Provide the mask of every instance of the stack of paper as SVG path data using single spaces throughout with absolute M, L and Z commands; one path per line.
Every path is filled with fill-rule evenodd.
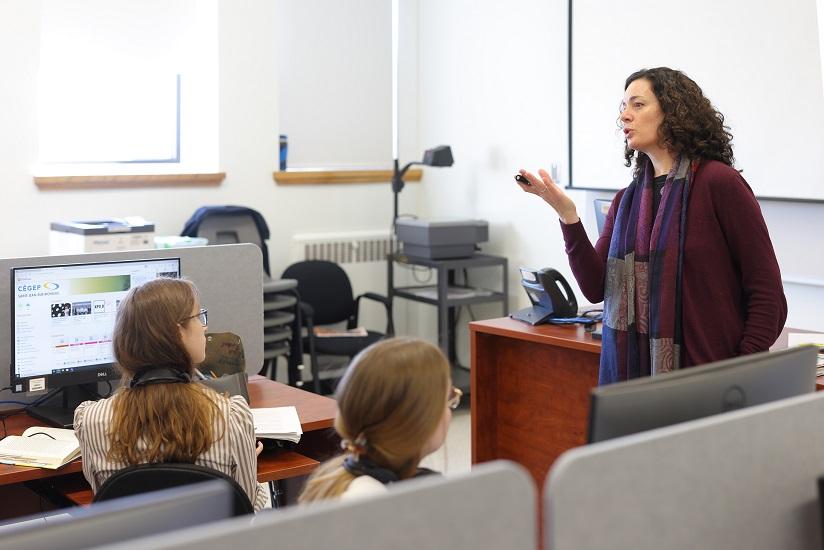
M 261 438 L 276 439 L 290 441 L 294 443 L 298 443 L 303 432 L 295 406 L 289 406 L 287 407 L 263 408 L 256 408 L 252 409 L 256 437 Z
M 362 327 L 358 327 L 350 329 L 339 329 L 324 327 L 314 327 L 314 335 L 321 338 L 330 337 L 363 337 L 368 336 L 368 332 L 366 328 Z
M 73 430 L 48 427 L 31 427 L 23 432 L 22 436 L 8 436 L 0 442 L 0 463 L 54 469 L 58 468 L 80 456 L 80 447 Z
M 818 346 L 819 350 L 817 364 L 817 377 L 824 376 L 824 334 L 820 333 L 788 333 L 788 347 L 792 347 L 809 344 Z

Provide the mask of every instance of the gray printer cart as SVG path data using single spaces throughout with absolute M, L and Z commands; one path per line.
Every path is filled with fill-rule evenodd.
M 508 299 L 508 261 L 505 257 L 481 254 L 477 254 L 464 258 L 436 260 L 410 256 L 400 253 L 388 256 L 388 295 L 391 300 L 398 297 L 437 306 L 439 346 L 452 364 L 453 383 L 467 393 L 469 389 L 469 374 L 466 369 L 458 368 L 458 362 L 454 331 L 456 307 L 483 303 L 502 302 L 502 316 L 509 315 Z M 456 284 L 455 272 L 459 270 L 469 270 L 484 267 L 499 267 L 501 271 L 501 292 L 464 286 Z M 396 287 L 394 279 L 395 262 L 403 264 L 425 266 L 436 270 L 437 276 L 435 285 Z

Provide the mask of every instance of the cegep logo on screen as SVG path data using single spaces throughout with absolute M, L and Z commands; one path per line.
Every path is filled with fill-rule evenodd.
M 42 282 L 44 283 L 22 284 L 18 285 L 17 290 L 19 292 L 36 292 L 42 290 L 50 291 L 54 291 L 58 290 L 61 286 L 57 283 L 51 282 Z

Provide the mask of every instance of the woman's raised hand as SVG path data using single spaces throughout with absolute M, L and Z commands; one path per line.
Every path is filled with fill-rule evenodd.
M 575 204 L 552 179 L 549 174 L 544 169 L 540 169 L 537 176 L 521 168 L 518 173 L 529 182 L 529 185 L 519 182 L 516 183 L 526 192 L 539 196 L 554 209 L 563 223 L 568 224 L 578 223 L 579 218 Z

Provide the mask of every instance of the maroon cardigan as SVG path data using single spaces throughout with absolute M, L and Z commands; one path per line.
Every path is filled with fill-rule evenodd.
M 719 161 L 703 161 L 691 185 L 686 217 L 682 282 L 682 309 L 684 352 L 684 366 L 693 366 L 736 356 L 768 350 L 778 337 L 786 321 L 787 309 L 779 268 L 767 228 L 754 194 L 739 172 Z M 561 224 L 570 265 L 584 295 L 591 303 L 601 302 L 604 297 L 606 262 L 617 208 L 624 190 L 614 198 L 601 235 L 593 248 L 580 221 L 574 224 Z

